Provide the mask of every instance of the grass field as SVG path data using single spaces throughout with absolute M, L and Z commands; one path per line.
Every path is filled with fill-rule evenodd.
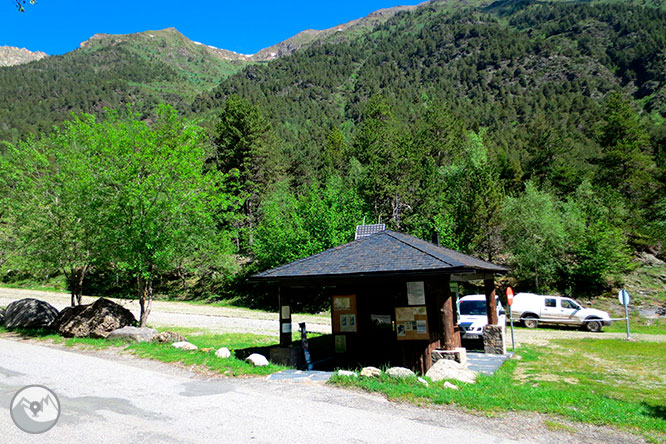
M 64 338 L 47 330 L 18 330 L 13 332 L 23 336 L 84 349 L 104 349 L 114 347 L 121 351 L 131 353 L 139 357 L 153 359 L 164 362 L 197 367 L 204 371 L 230 376 L 267 375 L 287 368 L 272 363 L 265 367 L 255 367 L 251 364 L 244 361 L 244 357 L 254 351 L 267 353 L 267 347 L 275 344 L 278 338 L 251 334 L 236 333 L 222 334 L 211 334 L 190 329 L 169 328 L 169 331 L 175 331 L 187 337 L 189 341 L 200 348 L 196 351 L 186 351 L 173 348 L 170 344 L 163 344 L 150 342 L 136 343 L 130 343 L 120 340 L 112 340 L 88 338 Z M 214 352 L 221 347 L 228 347 L 233 355 L 229 358 L 223 359 L 216 357 Z M 0 335 L 10 333 L 4 327 L 0 327 Z M 205 352 L 201 349 L 212 349 Z
M 379 379 L 334 376 L 330 382 L 345 386 L 359 387 L 368 391 L 384 393 L 389 399 L 407 401 L 422 404 L 449 404 L 490 414 L 506 411 L 530 411 L 554 415 L 568 420 L 616 427 L 642 435 L 652 442 L 664 442 L 666 438 L 666 347 L 660 343 L 583 339 L 553 341 L 550 347 L 527 346 L 518 349 L 517 358 L 509 360 L 492 376 L 480 375 L 476 384 L 468 384 L 452 381 L 462 389 L 458 391 L 444 388 L 442 382 L 432 384 L 427 388 L 414 379 L 399 381 L 384 375 Z M 559 427 L 559 422 L 551 421 L 553 427 Z

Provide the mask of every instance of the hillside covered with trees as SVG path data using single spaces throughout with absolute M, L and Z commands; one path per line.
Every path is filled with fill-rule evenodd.
M 90 154 L 72 154 L 72 148 L 83 144 L 94 152 L 105 145 L 109 131 L 120 146 L 133 143 L 119 135 L 125 125 L 148 125 L 143 139 L 175 148 L 178 124 L 188 127 L 200 155 L 182 174 L 198 174 L 216 206 L 196 206 L 198 219 L 215 221 L 190 233 L 174 224 L 173 243 L 147 256 L 117 257 L 123 250 L 108 245 L 123 245 L 132 237 L 119 231 L 112 216 L 91 224 L 108 228 L 101 243 L 90 243 L 91 258 L 76 263 L 85 267 L 89 292 L 123 291 L 133 282 L 155 285 L 157 292 L 226 297 L 244 293 L 244 276 L 352 240 L 356 223 L 382 221 L 390 227 L 430 240 L 436 232 L 444 245 L 512 267 L 508 280 L 519 289 L 596 296 L 619 286 L 637 250 L 665 256 L 666 226 L 666 12 L 655 3 L 503 1 L 484 8 L 453 8 L 445 2 L 429 2 L 414 10 L 399 12 L 373 29 L 331 35 L 282 58 L 260 63 L 226 62 L 213 69 L 203 57 L 198 71 L 174 64 L 167 70 L 158 52 L 124 42 L 109 45 L 99 41 L 82 56 L 76 52 L 17 67 L 0 69 L 1 122 L 3 203 L 0 259 L 6 280 L 63 271 L 56 261 L 33 254 L 36 244 L 25 239 L 71 240 L 63 227 L 28 217 L 35 210 L 95 214 L 84 201 L 61 199 L 50 184 L 61 163 L 89 162 Z M 98 196 L 105 208 L 119 208 L 136 198 L 129 181 L 119 170 L 117 177 L 89 178 L 107 193 Z M 63 108 L 98 114 L 75 118 L 52 135 L 37 135 L 64 119 Z M 109 156 L 133 166 L 131 153 L 118 154 L 110 144 Z M 162 101 L 173 104 L 183 118 L 155 106 Z M 103 167 L 83 163 L 72 170 L 95 171 Z M 42 191 L 25 198 L 24 182 Z M 98 231 L 74 234 L 96 240 Z M 115 60 L 112 70 L 99 69 L 107 60 Z M 20 100 L 36 93 L 49 100 Z M 82 71 L 75 86 L 68 73 Z M 16 229 L 40 228 L 30 236 Z M 104 115 L 104 105 L 122 111 Z M 191 216 L 174 212 L 180 222 Z M 123 110 L 128 103 L 138 115 Z M 26 76 L 19 88 L 17 75 Z M 213 89 L 212 79 L 223 79 Z

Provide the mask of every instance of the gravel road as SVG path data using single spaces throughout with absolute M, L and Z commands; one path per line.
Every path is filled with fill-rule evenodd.
M 153 301 L 152 310 L 148 320 L 149 325 L 157 328 L 174 326 L 200 329 L 218 333 L 240 332 L 275 336 L 279 336 L 279 323 L 278 314 L 239 308 L 218 307 L 179 302 Z M 31 297 L 48 302 L 59 310 L 70 305 L 70 295 L 62 293 L 0 288 L 0 306 L 6 306 L 14 300 Z M 308 332 L 331 333 L 330 318 L 326 316 L 306 315 L 294 314 L 292 318 L 293 324 L 293 332 L 297 330 L 298 322 L 306 322 Z M 138 301 L 133 300 L 109 298 L 115 302 L 129 309 L 138 319 L 140 311 Z M 83 304 L 93 303 L 96 297 L 83 296 Z
M 146 442 L 151 443 L 393 443 L 417 442 L 422 443 L 460 442 L 481 443 L 637 443 L 643 441 L 636 437 L 604 428 L 575 424 L 576 431 L 550 431 L 540 414 L 508 414 L 491 418 L 462 412 L 452 408 L 421 408 L 408 404 L 389 402 L 381 396 L 322 385 L 269 381 L 260 378 L 240 379 L 207 379 L 182 368 L 107 351 L 99 352 L 65 350 L 62 346 L 37 344 L 33 342 L 0 339 L 0 428 L 4 444 L 69 444 Z M 43 435 L 28 435 L 13 425 L 8 408 L 16 391 L 29 384 L 43 384 L 56 392 L 61 404 L 61 415 L 58 424 Z

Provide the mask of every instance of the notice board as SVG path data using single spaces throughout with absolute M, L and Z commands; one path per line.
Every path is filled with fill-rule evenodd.
M 332 327 L 333 333 L 357 333 L 357 324 L 356 295 L 353 294 L 349 295 L 332 295 Z
M 428 322 L 426 306 L 395 307 L 396 333 L 398 340 L 429 340 Z

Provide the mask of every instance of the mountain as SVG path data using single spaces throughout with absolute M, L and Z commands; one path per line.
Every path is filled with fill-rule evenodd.
M 443 105 L 469 128 L 485 128 L 504 165 L 503 174 L 520 184 L 540 163 L 530 164 L 545 136 L 557 138 L 563 146 L 557 162 L 581 166 L 581 170 L 556 178 L 564 186 L 570 180 L 572 186 L 589 172 L 583 160 L 595 155 L 595 127 L 603 100 L 613 90 L 633 98 L 637 107 L 661 122 L 666 116 L 666 59 L 662 56 L 666 42 L 666 13 L 656 8 L 610 3 L 513 1 L 488 6 L 483 8 L 453 8 L 450 2 L 429 2 L 411 11 L 399 11 L 390 20 L 355 37 L 335 42 L 321 42 L 265 64 L 248 66 L 241 72 L 227 78 L 216 89 L 201 94 L 192 105 L 196 114 L 220 108 L 228 96 L 237 94 L 258 105 L 269 117 L 294 160 L 292 169 L 305 178 L 321 169 L 322 148 L 332 128 L 338 126 L 349 136 L 360 120 L 369 98 L 380 93 L 389 103 L 397 120 L 404 122 L 418 121 L 433 103 Z
M 409 11 L 414 9 L 418 6 L 397 6 L 397 7 L 382 9 L 376 11 L 365 17 L 350 21 L 325 30 L 305 30 L 286 40 L 270 47 L 263 49 L 251 56 L 251 60 L 260 61 L 270 60 L 291 54 L 300 49 L 308 47 L 318 42 L 326 41 L 336 34 L 340 33 L 347 37 L 351 34 L 358 34 L 373 28 L 375 26 L 384 23 L 401 11 Z
M 238 71 L 248 63 L 245 56 L 191 41 L 173 28 L 125 35 L 96 35 L 82 44 L 80 48 L 61 56 L 49 57 L 29 64 L 0 69 L 0 131 L 0 140 L 14 140 L 28 133 L 43 132 L 67 118 L 71 112 L 101 113 L 105 107 L 118 109 L 131 104 L 137 113 L 153 108 L 156 103 L 167 102 L 185 111 L 196 95 L 217 85 L 224 78 Z
M 440 100 L 464 114 L 470 125 L 494 127 L 511 122 L 524 123 L 533 113 L 549 115 L 547 100 L 565 94 L 577 104 L 585 104 L 578 112 L 591 113 L 593 103 L 615 88 L 633 96 L 645 111 L 663 116 L 666 100 L 663 78 L 666 70 L 660 48 L 664 48 L 663 0 L 568 2 L 561 1 L 501 0 L 493 3 L 480 0 L 433 0 L 414 7 L 398 7 L 377 11 L 369 16 L 322 31 L 309 30 L 251 56 L 239 54 L 189 40 L 173 28 L 125 35 L 96 34 L 71 53 L 47 58 L 28 64 L 0 69 L 0 140 L 14 140 L 27 134 L 46 131 L 73 112 L 100 113 L 105 107 L 122 108 L 129 103 L 140 113 L 160 102 L 170 103 L 182 112 L 208 116 L 215 114 L 229 94 L 237 93 L 264 107 L 287 143 L 303 145 L 321 141 L 331 125 L 353 125 L 370 95 L 386 93 L 401 111 L 420 97 Z
M 33 52 L 23 48 L 19 48 L 8 46 L 0 46 L 0 67 L 19 65 L 42 59 L 49 56 L 45 53 L 40 51 Z

